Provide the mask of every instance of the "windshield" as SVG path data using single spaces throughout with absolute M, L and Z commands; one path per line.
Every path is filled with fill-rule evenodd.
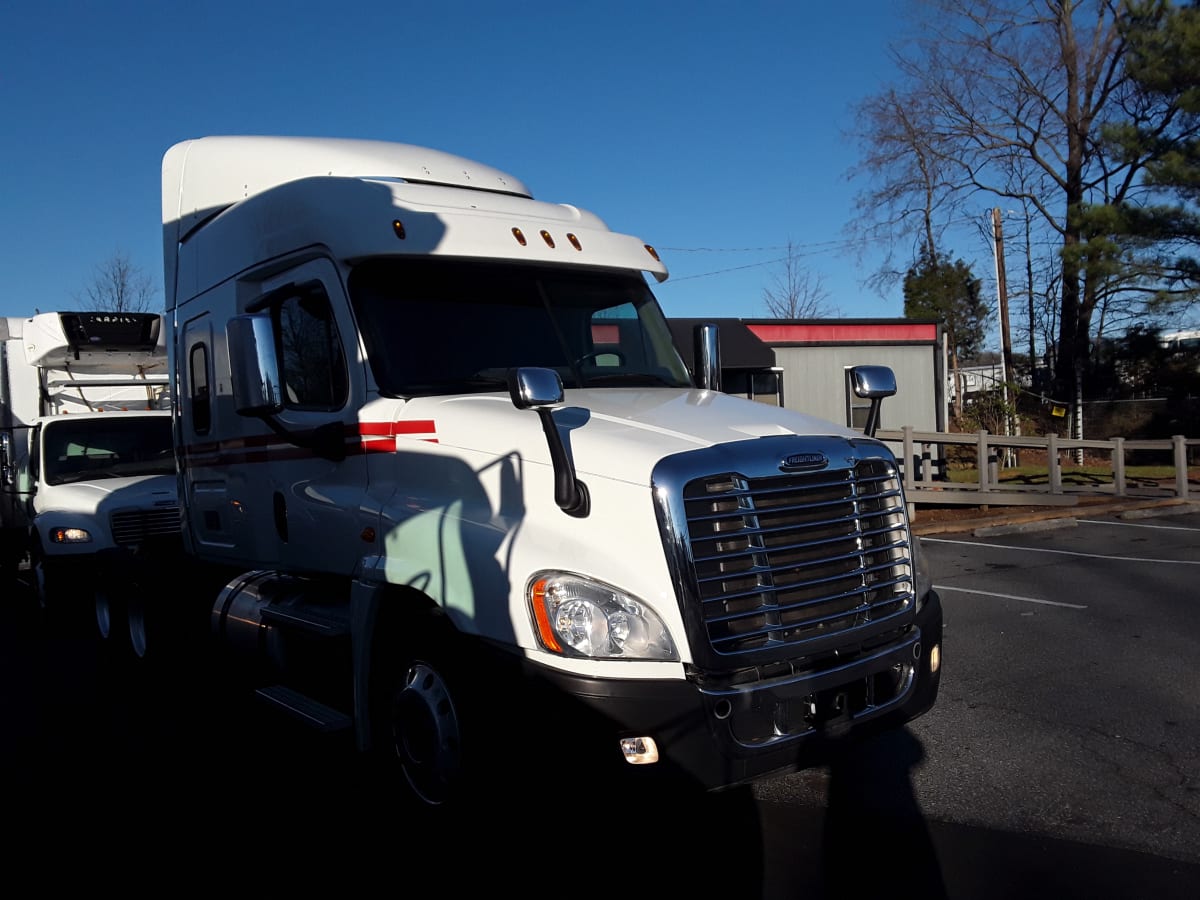
M 42 429 L 43 464 L 46 483 L 52 485 L 109 478 L 174 473 L 170 416 L 80 418 L 64 416 L 61 420 L 47 422 Z
M 690 377 L 673 344 L 666 320 L 648 287 L 640 276 L 428 258 L 373 260 L 357 265 L 349 280 L 350 293 L 374 376 L 382 392 L 394 396 L 500 390 L 505 387 L 508 369 L 523 366 L 550 367 L 558 372 L 566 388 L 592 386 L 691 387 Z

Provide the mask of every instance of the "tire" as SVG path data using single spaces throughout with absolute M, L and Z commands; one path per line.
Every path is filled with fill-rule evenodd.
M 490 783 L 496 730 L 490 716 L 478 697 L 487 683 L 473 673 L 480 650 L 435 614 L 414 622 L 410 620 L 400 629 L 401 641 L 397 644 L 385 638 L 377 644 L 390 655 L 376 666 L 372 711 L 373 756 L 389 770 L 386 774 L 418 807 L 456 813 L 495 792 L 495 785 Z
M 94 612 L 94 604 L 87 593 L 88 589 L 60 569 L 44 555 L 39 544 L 35 544 L 30 552 L 30 583 L 42 620 L 49 625 L 73 635 L 82 635 L 95 632 L 96 619 Z
M 73 585 L 52 561 L 48 560 L 42 551 L 40 545 L 35 545 L 30 554 L 30 583 L 37 604 L 44 618 L 51 620 L 59 620 L 77 625 L 79 618 L 73 615 Z
M 134 590 L 128 598 L 125 608 L 125 620 L 130 651 L 137 660 L 145 659 L 151 643 L 150 634 L 154 629 L 147 626 L 148 615 L 145 601 L 140 590 L 140 586 L 134 586 Z
M 156 569 L 133 571 L 108 570 L 102 578 L 95 592 L 97 619 L 101 636 L 121 655 L 136 662 L 163 657 L 165 644 L 173 643 L 167 635 L 164 609 L 154 604 L 167 602 L 161 587 L 156 595 L 147 585 L 161 585 L 165 582 L 155 580 Z M 106 634 L 104 619 L 106 606 L 110 625 Z
M 102 641 L 114 641 L 114 628 L 119 629 L 122 616 L 111 591 L 104 586 L 99 586 L 94 593 L 94 604 L 97 630 Z
M 58 599 L 57 592 L 54 588 L 55 579 L 46 562 L 44 555 L 39 546 L 35 545 L 30 554 L 30 582 L 38 607 L 47 613 L 54 608 Z

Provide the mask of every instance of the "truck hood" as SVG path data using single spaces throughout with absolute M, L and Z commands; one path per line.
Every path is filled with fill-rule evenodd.
M 163 474 L 104 479 L 55 485 L 41 485 L 34 501 L 38 512 L 68 510 L 81 513 L 98 512 L 108 513 L 125 508 L 149 509 L 177 505 L 177 485 L 175 474 Z
M 862 439 L 862 433 L 801 413 L 711 391 L 666 388 L 638 390 L 624 388 L 567 390 L 563 404 L 554 409 L 553 417 L 579 473 L 609 477 L 646 485 L 656 462 L 666 456 L 712 445 L 782 435 L 820 435 Z M 492 457 L 517 452 L 531 461 L 550 464 L 546 441 L 536 411 L 516 409 L 507 394 L 475 394 L 409 400 L 400 412 L 400 421 L 426 421 L 435 439 L 427 431 L 424 438 L 446 446 L 480 451 Z

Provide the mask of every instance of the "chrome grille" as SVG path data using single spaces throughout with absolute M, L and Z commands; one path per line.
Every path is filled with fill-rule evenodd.
M 118 545 L 136 544 L 151 538 L 179 534 L 181 530 L 181 519 L 179 506 L 173 505 L 144 510 L 132 510 L 115 512 L 109 517 L 114 541 Z
M 841 650 L 902 625 L 901 618 L 913 608 L 913 577 L 904 503 L 896 466 L 888 460 L 872 457 L 840 470 L 755 477 L 728 474 L 694 479 L 685 486 L 684 496 L 691 560 L 701 606 L 701 619 L 713 651 L 727 657 L 786 647 L 793 655 L 820 654 L 824 645 Z

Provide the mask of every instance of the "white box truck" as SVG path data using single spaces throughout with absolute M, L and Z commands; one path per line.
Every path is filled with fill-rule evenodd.
M 522 759 L 560 782 L 652 779 L 715 791 L 814 764 L 857 736 L 903 724 L 930 709 L 939 690 L 942 613 L 910 525 L 896 459 L 870 434 L 721 393 L 716 332 L 698 328 L 696 373 L 685 369 L 646 275 L 660 282 L 669 274 L 654 248 L 575 206 L 538 201 L 519 179 L 483 164 L 425 147 L 362 140 L 220 136 L 184 141 L 167 150 L 162 165 L 166 308 L 185 548 L 207 577 L 210 636 L 264 701 L 322 730 L 348 729 L 357 749 L 382 762 L 421 804 L 440 807 L 508 782 L 505 766 Z M 871 367 L 856 372 L 859 393 L 877 400 L 896 389 L 890 371 Z
M 146 648 L 142 608 L 129 594 L 145 554 L 166 549 L 178 553 L 181 530 L 172 437 L 163 315 L 149 312 L 60 311 L 0 319 L 0 553 L 8 578 L 27 559 L 37 600 L 49 612 L 60 611 L 81 622 L 94 618 L 102 637 L 111 637 L 118 617 L 128 623 L 134 651 L 140 655 Z

